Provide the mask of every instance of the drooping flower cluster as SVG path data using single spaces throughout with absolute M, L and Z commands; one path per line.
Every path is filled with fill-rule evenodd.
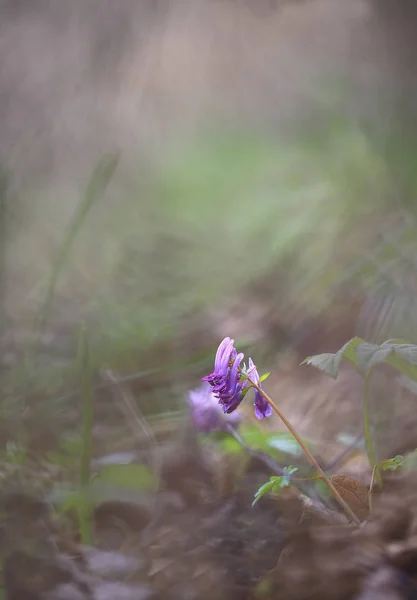
M 228 426 L 237 427 L 243 417 L 237 410 L 231 414 L 226 414 L 222 411 L 217 399 L 213 394 L 211 386 L 207 383 L 203 383 L 201 386 L 189 392 L 189 403 L 191 407 L 191 414 L 193 423 L 196 429 L 202 433 L 207 433 L 224 430 Z
M 243 398 L 242 393 L 246 383 L 242 378 L 240 367 L 242 361 L 244 357 L 243 353 L 238 354 L 234 346 L 234 340 L 227 337 L 221 343 L 216 353 L 214 369 L 213 373 L 203 378 L 203 381 L 207 381 L 211 385 L 213 393 L 218 400 L 224 412 L 229 413 L 233 412 L 239 405 Z
M 230 414 L 239 406 L 248 390 L 250 384 L 247 378 L 249 377 L 252 381 L 260 387 L 260 379 L 256 367 L 250 357 L 249 362 L 249 368 L 242 367 L 242 363 L 244 356 L 243 352 L 238 354 L 234 346 L 234 340 L 227 336 L 220 344 L 215 357 L 214 371 L 202 379 L 210 384 L 213 394 L 218 400 L 219 404 L 224 412 Z M 272 409 L 256 388 L 255 391 L 255 414 L 258 420 L 271 415 Z

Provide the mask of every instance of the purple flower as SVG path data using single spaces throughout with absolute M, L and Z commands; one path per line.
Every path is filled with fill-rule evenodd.
M 272 408 L 259 392 L 258 390 L 254 389 L 255 395 L 255 414 L 258 419 L 271 416 L 272 412 Z M 247 376 L 255 383 L 260 387 L 261 387 L 259 382 L 260 378 L 256 367 L 251 358 L 249 358 L 249 367 L 247 371 Z
M 221 342 L 216 354 L 214 369 L 213 373 L 201 379 L 207 382 L 211 385 L 213 394 L 218 399 L 223 412 L 230 414 L 238 407 L 243 398 L 242 391 L 247 385 L 246 381 L 242 380 L 242 374 L 240 368 L 241 363 L 244 357 L 243 353 L 238 354 L 234 346 L 234 340 L 228 337 Z
M 207 433 L 224 429 L 227 424 L 236 427 L 242 419 L 242 415 L 235 411 L 232 415 L 225 415 L 222 410 L 209 384 L 205 383 L 198 388 L 190 391 L 188 395 L 191 409 L 193 423 L 197 430 L 203 433 Z
M 214 371 L 209 375 L 202 378 L 203 381 L 207 381 L 212 387 L 219 386 L 225 382 L 228 373 L 230 360 L 233 353 L 237 354 L 234 348 L 234 340 L 228 337 L 226 337 L 221 343 L 218 348 L 215 359 Z
M 214 371 L 209 375 L 201 379 L 210 385 L 213 397 L 217 399 L 222 411 L 229 414 L 236 410 L 242 401 L 244 396 L 248 390 L 249 383 L 245 375 L 260 387 L 260 378 L 256 367 L 250 357 L 249 360 L 249 367 L 247 371 L 245 366 L 242 371 L 241 363 L 244 357 L 243 353 L 237 354 L 237 350 L 234 347 L 234 340 L 227 336 L 220 344 L 216 354 L 215 360 Z M 258 419 L 269 417 L 272 413 L 272 408 L 264 398 L 259 391 L 255 389 L 255 414 Z

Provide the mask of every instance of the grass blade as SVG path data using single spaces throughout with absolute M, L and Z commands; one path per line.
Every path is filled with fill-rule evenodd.
M 91 522 L 89 492 L 91 473 L 92 445 L 93 411 L 93 387 L 91 363 L 87 332 L 85 326 L 83 325 L 80 332 L 78 357 L 82 391 L 83 421 L 82 448 L 83 447 L 80 463 L 80 488 L 82 497 L 79 508 L 79 516 L 82 544 L 91 544 Z
M 56 288 L 57 282 L 67 261 L 71 249 L 76 238 L 84 223 L 89 212 L 105 191 L 116 169 L 119 159 L 117 153 L 103 157 L 92 175 L 83 198 L 80 203 L 74 216 L 68 227 L 68 229 L 60 248 L 50 276 L 43 305 L 40 311 L 37 330 L 39 336 L 43 333 Z

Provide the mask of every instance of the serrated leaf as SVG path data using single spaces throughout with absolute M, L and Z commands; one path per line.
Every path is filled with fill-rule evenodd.
M 365 341 L 361 338 L 355 337 L 350 340 L 336 353 L 326 353 L 309 357 L 300 364 L 305 364 L 313 366 L 321 370 L 331 377 L 336 379 L 338 375 L 341 361 L 345 360 L 351 363 L 353 366 L 358 367 L 356 353 L 357 348 Z
M 374 367 L 385 362 L 392 350 L 390 347 L 383 348 L 375 344 L 367 342 L 363 342 L 356 348 L 356 357 L 358 369 L 363 374 Z
M 268 372 L 264 374 L 260 377 L 259 382 L 260 383 L 261 383 L 267 379 L 271 374 L 271 372 Z
M 378 365 L 383 363 L 388 364 L 412 380 L 417 381 L 417 346 L 409 343 L 401 339 L 395 339 L 389 340 L 380 345 L 367 342 L 361 338 L 355 336 L 336 353 L 326 353 L 309 357 L 301 363 L 313 366 L 321 370 L 333 378 L 337 378 L 341 361 L 346 360 L 356 367 L 362 375 L 369 371 Z
M 400 344 L 389 342 L 391 343 L 383 343 L 392 350 L 385 362 L 397 370 L 411 379 L 417 382 L 417 346 L 412 344 Z
M 337 353 L 340 358 L 349 362 L 355 367 L 358 368 L 357 355 L 357 348 L 365 341 L 361 338 L 357 336 L 348 341 Z
M 389 346 L 394 345 L 410 345 L 410 341 L 402 338 L 393 338 L 388 340 L 387 340 L 381 344 L 381 347 Z
M 336 354 L 332 353 L 325 353 L 316 355 L 309 357 L 302 361 L 301 365 L 306 365 L 313 366 L 317 368 L 325 373 L 331 377 L 335 379 L 337 378 L 340 362 L 340 358 Z

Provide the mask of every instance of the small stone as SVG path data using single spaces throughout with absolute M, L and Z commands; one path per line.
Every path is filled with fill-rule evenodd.
M 118 552 L 104 551 L 91 548 L 84 549 L 84 556 L 91 574 L 109 579 L 115 579 L 127 577 L 138 571 L 143 566 L 145 561 L 142 561 L 138 558 L 122 554 Z

